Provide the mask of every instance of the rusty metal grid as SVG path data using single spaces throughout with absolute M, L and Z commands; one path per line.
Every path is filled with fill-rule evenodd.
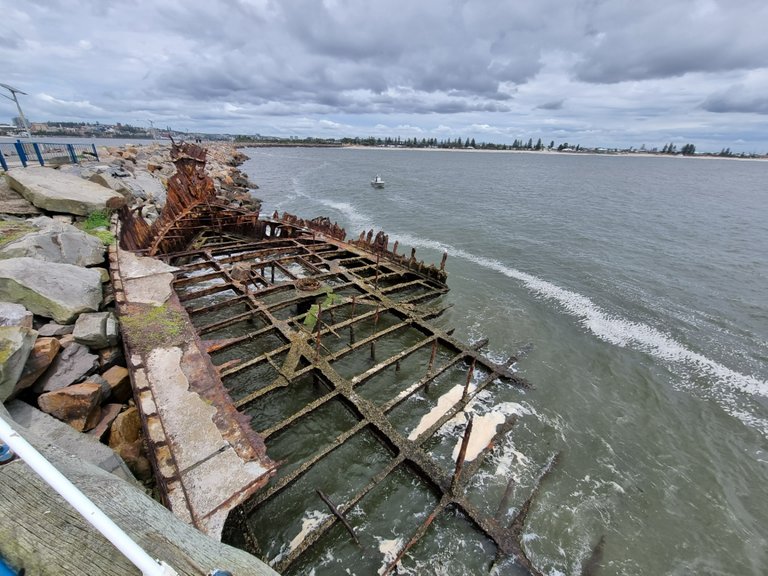
M 528 558 L 521 543 L 521 532 L 538 483 L 510 523 L 502 523 L 503 515 L 489 516 L 476 509 L 463 491 L 494 445 L 514 427 L 514 417 L 505 422 L 479 457 L 464 465 L 464 451 L 471 434 L 471 418 L 465 429 L 461 453 L 451 474 L 435 462 L 423 444 L 485 388 L 503 383 L 527 389 L 528 383 L 508 369 L 514 358 L 502 366 L 488 361 L 477 348 L 467 346 L 428 322 L 445 309 L 424 305 L 448 291 L 445 284 L 418 273 L 425 265 L 409 269 L 355 245 L 297 228 L 291 219 L 268 221 L 262 229 L 271 235 L 258 241 L 207 229 L 192 242 L 198 249 L 164 256 L 172 264 L 180 267 L 174 285 L 238 410 L 247 411 L 249 406 L 308 377 L 322 384 L 324 392 L 298 410 L 258 431 L 269 447 L 270 439 L 332 402 L 342 402 L 358 422 L 244 504 L 230 518 L 247 537 L 252 552 L 258 552 L 257 538 L 249 533 L 248 516 L 298 480 L 324 458 L 364 430 L 371 430 L 392 453 L 392 461 L 347 501 L 334 503 L 318 492 L 333 513 L 274 566 L 281 573 L 337 524 L 347 525 L 344 515 L 395 471 L 406 465 L 425 478 L 439 496 L 437 505 L 423 522 L 413 528 L 410 538 L 384 572 L 388 573 L 423 536 L 436 517 L 455 506 L 496 545 L 499 556 L 510 555 L 531 574 L 541 574 Z M 465 388 L 460 399 L 415 440 L 409 440 L 389 420 L 390 411 L 458 365 L 466 370 Z M 400 363 L 418 353 L 428 357 L 423 375 L 387 402 L 378 405 L 358 393 L 358 387 L 387 370 L 399 370 Z M 342 375 L 337 367 L 352 354 L 368 354 L 371 366 L 360 373 Z M 383 356 L 378 350 L 388 338 L 396 340 L 405 329 L 411 338 Z M 304 324 L 311 303 L 319 302 L 316 325 L 310 329 Z M 341 297 L 325 309 L 321 305 L 328 288 Z M 557 459 L 554 455 L 541 470 L 539 481 L 545 477 Z M 359 240 L 365 248 L 373 247 L 376 241 L 369 235 Z M 435 361 L 440 348 L 442 361 Z M 355 330 L 365 323 L 367 330 Z
M 351 424 L 311 452 L 297 458 L 284 458 L 270 484 L 231 512 L 225 532 L 238 534 L 237 545 L 261 555 L 248 519 L 310 474 L 313 469 L 365 434 L 372 434 L 384 448 L 389 461 L 342 502 L 334 502 L 318 488 L 317 496 L 332 513 L 301 538 L 284 557 L 271 559 L 279 572 L 292 568 L 313 545 L 339 525 L 357 542 L 355 531 L 346 518 L 371 492 L 402 470 L 412 471 L 427 483 L 435 498 L 430 510 L 405 534 L 408 538 L 382 573 L 389 573 L 424 538 L 432 524 L 451 510 L 457 510 L 496 546 L 497 560 L 512 557 L 520 568 L 535 576 L 541 574 L 528 557 L 521 542 L 523 525 L 542 481 L 559 458 L 555 453 L 540 467 L 527 498 L 519 502 L 511 522 L 506 520 L 513 488 L 511 479 L 495 513 L 486 513 L 474 506 L 465 490 L 495 446 L 514 428 L 515 418 L 510 416 L 475 459 L 464 462 L 472 430 L 472 418 L 466 424 L 458 457 L 448 469 L 430 453 L 429 444 L 436 432 L 485 390 L 500 386 L 529 387 L 528 383 L 509 370 L 514 358 L 503 364 L 492 363 L 481 354 L 482 342 L 473 347 L 461 343 L 448 332 L 429 323 L 443 312 L 439 297 L 447 292 L 444 256 L 439 266 L 427 265 L 410 255 L 399 254 L 397 242 L 390 250 L 386 233 L 363 232 L 357 240 L 346 241 L 346 231 L 324 218 L 305 220 L 287 213 L 260 220 L 259 214 L 234 208 L 215 196 L 211 179 L 204 174 L 205 150 L 184 143 L 171 151 L 178 171 L 169 182 L 168 201 L 159 220 L 149 226 L 139 215 L 122 210 L 122 247 L 158 257 L 180 268 L 173 284 L 237 411 L 257 422 L 261 416 L 254 408 L 269 403 L 282 392 L 298 396 L 308 384 L 313 394 L 298 408 L 254 427 L 268 445 L 307 420 L 322 417 L 329 410 L 341 407 Z M 400 407 L 448 378 L 455 378 L 459 370 L 463 392 L 441 416 L 415 438 L 407 438 L 393 421 Z M 363 393 L 366 385 L 414 360 L 420 369 L 417 377 L 386 401 L 373 401 Z

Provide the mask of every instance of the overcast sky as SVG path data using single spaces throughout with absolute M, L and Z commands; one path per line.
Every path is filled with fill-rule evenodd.
M 529 138 L 591 146 L 662 146 L 667 142 L 694 143 L 699 151 L 722 149 L 768 153 L 768 0 L 124 0 L 117 2 L 102 0 L 0 0 L 0 81 L 25 91 L 21 106 L 31 121 L 63 120 L 165 126 L 180 130 L 287 136 L 341 136 L 460 137 L 500 143 Z M 0 97 L 0 122 L 9 122 L 16 113 L 14 103 Z

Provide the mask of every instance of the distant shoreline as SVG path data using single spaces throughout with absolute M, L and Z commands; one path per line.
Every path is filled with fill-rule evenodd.
M 349 149 L 357 149 L 393 151 L 445 152 L 488 153 L 504 153 L 550 155 L 575 156 L 620 157 L 653 158 L 688 159 L 700 159 L 754 161 L 768 161 L 768 156 L 751 157 L 729 156 L 720 156 L 716 154 L 699 154 L 691 155 L 673 154 L 675 155 L 649 152 L 612 152 L 608 153 L 590 152 L 568 152 L 553 150 L 521 150 L 509 149 L 505 150 L 454 148 L 445 148 L 397 147 L 350 145 L 343 145 L 342 148 Z

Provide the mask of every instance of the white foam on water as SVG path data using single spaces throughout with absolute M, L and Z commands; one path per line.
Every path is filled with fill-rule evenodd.
M 471 461 L 477 458 L 477 457 L 490 442 L 493 438 L 499 425 L 505 421 L 505 416 L 500 412 L 492 411 L 482 416 L 476 417 L 473 421 L 472 431 L 467 445 L 467 449 L 465 455 L 465 461 Z M 456 461 L 459 455 L 461 445 L 463 440 L 461 438 L 455 445 L 452 456 L 453 460 Z
M 321 524 L 330 515 L 318 510 L 312 510 L 304 514 L 301 528 L 297 535 L 293 538 L 287 546 L 283 546 L 280 552 L 269 564 L 275 565 L 284 557 L 289 554 L 298 547 L 307 535 Z
M 404 545 L 404 541 L 402 537 L 393 539 L 385 539 L 378 537 L 376 537 L 379 543 L 379 550 L 383 555 L 383 563 L 378 572 L 379 575 L 383 574 L 389 564 L 393 562 Z
M 512 402 L 505 402 L 496 406 L 490 411 L 480 416 L 474 417 L 472 432 L 469 440 L 465 457 L 465 461 L 471 461 L 477 458 L 494 437 L 499 425 L 503 424 L 510 415 L 514 414 L 521 416 L 531 412 L 520 404 Z M 456 461 L 458 457 L 462 441 L 460 437 L 455 445 L 452 455 L 452 459 Z M 474 407 L 470 403 L 468 409 Z
M 456 385 L 438 399 L 437 405 L 429 412 L 423 415 L 419 423 L 409 434 L 408 439 L 412 441 L 416 440 L 421 434 L 432 426 L 456 404 L 461 400 L 463 393 L 464 385 Z
M 601 340 L 618 346 L 639 350 L 666 362 L 684 365 L 698 373 L 710 378 L 721 394 L 716 398 L 724 409 L 748 425 L 762 430 L 768 436 L 768 422 L 744 410 L 729 392 L 732 391 L 753 396 L 768 397 L 768 382 L 751 375 L 741 374 L 697 352 L 692 351 L 663 332 L 644 323 L 632 321 L 610 313 L 604 310 L 587 297 L 532 275 L 510 267 L 496 260 L 476 255 L 447 244 L 405 234 L 397 236 L 401 241 L 415 247 L 424 247 L 447 252 L 452 256 L 464 259 L 519 281 L 534 294 L 555 302 L 568 314 L 578 319 L 581 324 Z
M 375 228 L 375 224 L 369 216 L 358 211 L 355 206 L 347 202 L 340 202 L 325 198 L 315 198 L 318 202 L 339 212 L 346 218 L 349 223 L 347 228 L 348 236 L 354 237 L 362 231 Z

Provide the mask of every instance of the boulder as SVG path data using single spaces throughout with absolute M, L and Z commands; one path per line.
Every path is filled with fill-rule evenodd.
M 111 429 L 108 445 L 112 448 L 119 452 L 117 448 L 122 445 L 131 444 L 141 439 L 141 422 L 138 410 L 134 405 L 120 414 L 115 420 Z
M 62 349 L 67 349 L 70 345 L 75 343 L 74 336 L 72 333 L 62 335 L 58 339 Z
M 142 217 L 150 223 L 154 223 L 154 222 L 159 216 L 157 207 L 153 204 L 147 204 L 141 208 L 141 213 Z
M 41 410 L 68 424 L 79 431 L 88 431 L 97 425 L 101 417 L 100 403 L 102 396 L 102 389 L 98 383 L 81 383 L 43 394 L 38 399 L 38 404 Z
M 0 260 L 0 300 L 22 304 L 33 313 L 44 317 L 53 318 L 56 322 L 66 324 L 72 322 L 80 313 L 97 311 L 102 299 L 101 275 L 98 271 L 68 264 L 45 262 L 32 258 L 24 257 Z
M 95 371 L 98 364 L 98 356 L 90 353 L 87 347 L 73 342 L 59 354 L 48 369 L 35 383 L 33 390 L 37 394 L 53 391 L 67 387 Z
M 38 231 L 27 234 L 7 244 L 0 249 L 0 258 L 30 257 L 45 261 L 71 264 L 84 267 L 100 264 L 104 261 L 105 248 L 101 240 L 95 236 L 85 233 L 72 225 L 58 222 L 50 218 L 40 217 L 28 221 L 38 228 Z
M 137 171 L 133 183 L 139 187 L 142 192 L 138 192 L 134 187 L 134 195 L 146 199 L 150 200 L 157 205 L 162 207 L 165 204 L 167 191 L 162 181 L 158 178 L 149 173 L 141 171 Z
M 95 427 L 88 432 L 88 434 L 93 436 L 99 440 L 103 439 L 113 423 L 122 410 L 123 404 L 113 403 L 102 405 L 101 414 L 101 418 Z
M 99 357 L 99 365 L 101 370 L 104 371 L 119 363 L 124 362 L 124 355 L 121 346 L 114 346 L 98 350 L 97 353 Z
M 79 316 L 76 321 L 73 333 L 75 341 L 88 347 L 95 350 L 115 345 L 118 340 L 118 327 L 116 317 L 110 312 L 100 312 L 98 313 L 84 313 Z
M 19 304 L 7 302 L 0 302 L 0 326 L 17 326 L 21 327 L 32 328 L 33 314 L 23 306 Z
M 132 396 L 133 392 L 128 369 L 121 366 L 113 366 L 100 375 L 108 383 L 109 396 L 114 402 L 126 403 Z
M 74 325 L 70 324 L 64 325 L 52 322 L 44 325 L 38 328 L 38 335 L 43 337 L 62 336 L 73 333 L 74 329 Z
M 109 445 L 125 462 L 137 478 L 144 481 L 151 476 L 151 468 L 149 462 L 143 453 L 143 446 L 140 417 L 136 406 L 129 408 L 120 414 L 114 421 L 110 430 Z
M 17 326 L 0 326 L 0 402 L 4 402 L 13 392 L 35 341 L 37 332 L 30 328 Z
M 31 351 L 24 366 L 14 391 L 10 397 L 14 397 L 27 388 L 31 387 L 36 381 L 49 367 L 55 358 L 61 347 L 58 339 L 51 337 L 40 337 L 38 332 L 38 337 L 35 341 Z
M 99 385 L 102 391 L 101 397 L 103 401 L 109 398 L 111 394 L 111 390 L 109 384 L 105 378 L 98 374 L 92 374 L 85 379 L 82 383 L 93 383 Z
M 84 435 L 70 426 L 30 405 L 20 400 L 15 400 L 4 404 L 17 424 L 25 428 L 45 440 L 46 444 L 55 445 L 67 452 L 67 457 L 73 464 L 82 466 L 89 463 L 129 481 L 135 481 L 129 470 L 122 461 L 108 446 L 101 444 L 95 434 Z M 25 438 L 30 439 L 29 435 L 25 434 Z
M 116 177 L 106 171 L 101 173 L 97 173 L 87 176 L 89 181 L 114 191 L 124 196 L 129 195 L 133 192 L 130 187 L 126 185 L 125 181 L 120 177 Z
M 37 207 L 53 212 L 58 212 L 85 216 L 94 211 L 118 208 L 125 204 L 125 198 L 120 194 L 109 190 L 97 184 L 84 180 L 77 176 L 40 166 L 41 167 L 13 168 L 7 172 L 6 176 L 12 188 Z
M 12 190 L 8 182 L 4 177 L 0 176 L 0 213 L 7 215 L 24 216 L 39 214 L 39 210 L 33 206 L 30 202 L 23 198 L 16 192 Z

